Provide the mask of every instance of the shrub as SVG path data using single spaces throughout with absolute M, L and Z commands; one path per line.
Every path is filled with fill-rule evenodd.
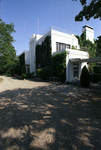
M 97 66 L 93 67 L 94 69 L 94 73 L 101 73 L 101 66 Z
M 44 67 L 46 68 L 38 69 L 36 71 L 36 77 L 44 79 L 47 79 L 47 75 L 48 77 L 50 73 L 49 72 L 49 68 L 48 67 Z
M 27 73 L 23 73 L 21 74 L 22 78 L 28 78 L 28 74 Z
M 64 82 L 66 79 L 66 56 L 67 54 L 65 50 L 64 52 L 62 52 L 52 56 L 52 69 L 51 67 L 52 72 L 52 76 L 58 77 L 60 80 Z
M 36 77 L 41 78 L 42 76 L 42 69 L 37 69 L 36 72 Z
M 96 83 L 101 81 L 101 74 L 99 73 L 95 73 L 93 76 L 93 82 Z
M 80 82 L 82 87 L 89 87 L 90 81 L 90 76 L 88 70 L 86 66 L 84 66 L 81 73 Z

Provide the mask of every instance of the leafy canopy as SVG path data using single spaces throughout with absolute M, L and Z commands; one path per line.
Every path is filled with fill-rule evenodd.
M 83 8 L 75 18 L 75 21 L 83 21 L 84 17 L 87 21 L 89 20 L 91 20 L 89 19 L 93 17 L 94 19 L 98 19 L 97 18 L 101 20 L 101 0 L 80 0 L 81 4 L 82 4 Z M 74 0 L 76 1 L 78 0 Z
M 14 25 L 13 23 L 9 24 L 7 24 L 0 19 L 0 74 L 10 73 L 12 69 L 15 62 L 16 52 L 14 46 L 13 47 L 12 42 L 14 42 L 14 40 L 11 34 L 16 31 L 14 29 Z
M 97 49 L 97 56 L 100 56 L 101 58 L 101 36 L 97 37 L 97 40 L 95 41 Z

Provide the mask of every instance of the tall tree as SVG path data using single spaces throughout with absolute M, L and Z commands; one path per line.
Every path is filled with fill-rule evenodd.
M 80 11 L 78 15 L 75 17 L 75 21 L 83 21 L 84 18 L 84 16 L 87 21 L 91 18 L 93 17 L 95 20 L 97 18 L 101 20 L 101 0 L 80 0 L 81 3 L 83 7 L 82 11 Z M 76 1 L 78 0 L 74 0 Z
M 97 54 L 96 55 L 101 57 L 101 36 L 97 37 L 97 40 L 95 41 L 97 49 Z
M 0 19 L 0 74 L 11 73 L 12 68 L 13 68 L 15 62 L 16 52 L 14 46 L 13 47 L 12 42 L 14 42 L 14 40 L 11 34 L 16 31 L 14 29 L 14 25 L 13 23 L 9 24 L 7 24 Z

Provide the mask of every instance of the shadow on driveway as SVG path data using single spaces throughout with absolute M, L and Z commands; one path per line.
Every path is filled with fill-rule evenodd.
M 59 95 L 59 91 L 55 91 L 50 87 L 43 86 L 45 87 L 39 87 L 31 89 L 22 89 L 8 90 L 0 94 L 0 150 L 100 150 L 101 148 L 101 99 L 101 95 L 97 95 L 93 93 L 89 92 L 87 94 L 86 90 L 81 92 L 74 87 L 73 88 L 73 92 L 75 92 L 75 97 L 68 96 L 60 94 Z

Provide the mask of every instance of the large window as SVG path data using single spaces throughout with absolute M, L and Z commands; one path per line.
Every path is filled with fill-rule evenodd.
M 70 45 L 68 44 L 56 42 L 56 51 L 65 50 L 66 49 L 70 49 Z

